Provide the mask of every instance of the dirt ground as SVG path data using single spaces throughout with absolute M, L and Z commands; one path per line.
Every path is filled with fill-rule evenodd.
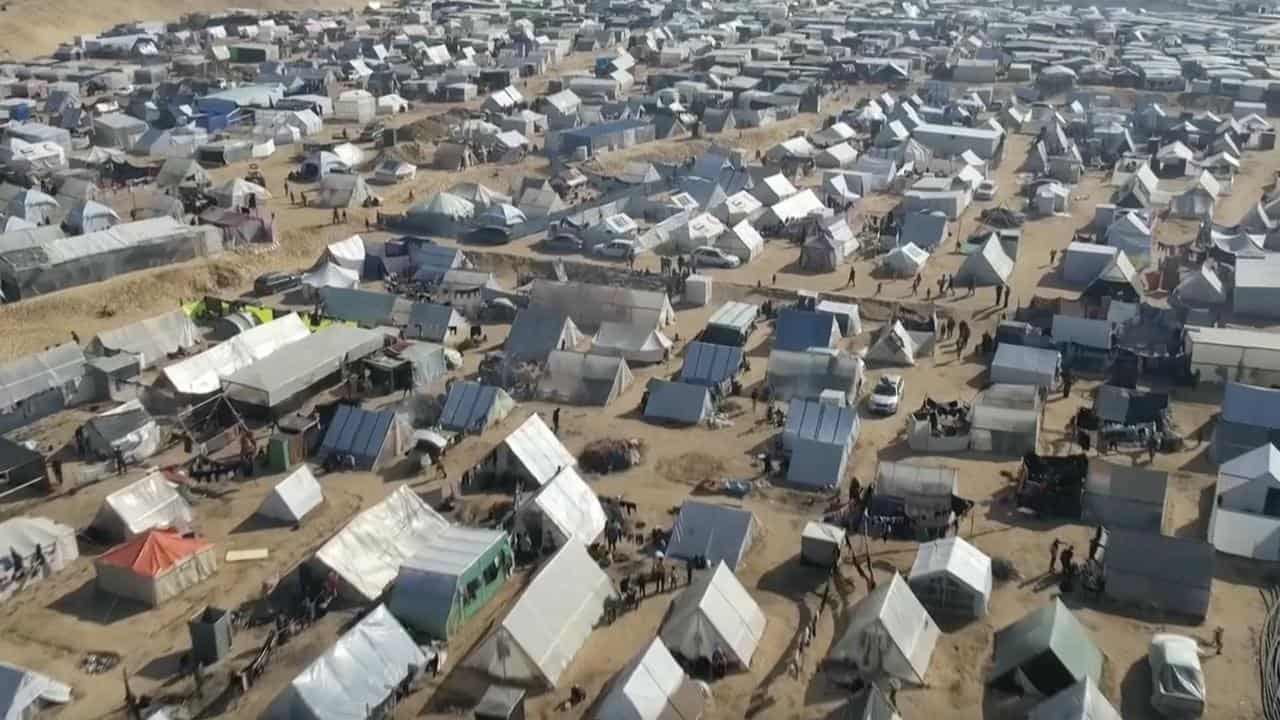
M 331 475 L 321 479 L 329 500 L 298 532 L 246 523 L 274 478 L 234 484 L 218 499 L 203 499 L 195 506 L 201 531 L 217 545 L 220 567 L 214 578 L 156 610 L 127 607 L 94 592 L 91 559 L 103 549 L 87 546 L 76 566 L 0 607 L 0 656 L 71 683 L 78 699 L 58 716 L 70 720 L 113 716 L 123 700 L 120 672 L 89 676 L 78 668 L 82 654 L 92 650 L 121 651 L 135 693 L 160 694 L 172 689 L 177 658 L 187 647 L 186 618 L 208 602 L 229 606 L 256 597 L 264 580 L 281 575 L 310 554 L 350 516 L 407 480 L 427 498 L 440 497 L 441 485 L 396 473 Z M 944 629 L 923 688 L 905 688 L 898 697 L 904 717 L 1000 718 L 1017 716 L 1008 699 L 987 692 L 982 682 L 994 631 L 1047 602 L 1058 592 L 1045 578 L 1049 542 L 1056 537 L 1085 548 L 1092 528 L 1033 519 L 1014 511 L 1007 498 L 1017 461 L 974 453 L 926 458 L 906 450 L 901 417 L 864 418 L 851 469 L 863 481 L 873 477 L 877 460 L 907 458 L 954 467 L 960 471 L 961 493 L 979 504 L 962 534 L 989 555 L 1011 561 L 1022 578 L 997 587 L 988 618 Z M 816 611 L 823 577 L 797 563 L 801 527 L 822 513 L 827 499 L 761 483 L 744 501 L 708 498 L 749 508 L 759 522 L 759 534 L 738 577 L 762 606 L 769 624 L 751 668 L 715 683 L 711 718 L 835 718 L 843 694 L 818 666 L 846 617 L 845 604 L 864 596 L 866 588 L 848 566 L 835 586 L 842 600 L 822 618 L 798 679 L 786 672 L 802 626 Z M 0 308 L 0 357 L 12 357 L 64 340 L 73 329 L 82 337 L 166 310 L 186 296 L 243 292 L 263 270 L 307 267 L 327 243 L 364 230 L 364 211 L 352 212 L 346 226 L 328 226 L 329 211 L 291 207 L 281 193 L 291 161 L 283 153 L 261 164 L 277 200 L 268 205 L 282 231 L 278 253 L 223 258 L 144 273 Z M 1256 638 L 1264 611 L 1259 588 L 1270 583 L 1276 568 L 1219 557 L 1209 617 L 1193 627 L 1131 607 L 1066 598 L 1108 659 L 1104 688 L 1126 719 L 1153 718 L 1145 657 L 1151 634 L 1167 629 L 1207 640 L 1215 626 L 1226 627 L 1225 652 L 1205 660 L 1210 718 L 1260 717 Z M 724 478 L 761 479 L 751 458 L 776 433 L 740 398 L 730 428 L 673 429 L 646 424 L 636 412 L 646 379 L 676 373 L 683 348 L 704 324 L 712 308 L 682 308 L 670 335 L 680 339 L 670 364 L 635 369 L 636 383 L 608 409 L 564 408 L 563 439 L 574 453 L 596 437 L 637 438 L 648 448 L 642 466 L 592 481 L 600 495 L 623 496 L 638 504 L 645 527 L 670 524 L 672 511 L 694 492 L 691 468 L 698 454 L 713 454 Z M 567 672 L 560 690 L 534 695 L 528 707 L 533 718 L 585 718 L 613 675 L 655 635 L 672 593 L 646 599 L 641 608 L 594 632 Z M 894 302 L 923 302 L 904 280 L 874 280 L 870 258 L 856 262 L 856 284 L 849 288 L 847 268 L 821 276 L 798 271 L 796 246 L 770 240 L 764 255 L 738 271 L 716 271 L 715 304 L 730 298 L 763 299 L 751 290 L 758 284 L 817 291 L 878 307 Z M 1062 250 L 1109 194 L 1105 177 L 1090 174 L 1073 192 L 1072 215 L 1032 221 L 1026 228 L 1013 280 L 1014 305 L 1038 294 L 1070 296 L 1049 264 L 1050 250 Z M 399 707 L 397 716 L 458 717 L 449 708 L 474 697 L 474 684 L 455 668 L 467 651 L 502 615 L 503 601 L 517 594 L 520 577 L 452 642 L 445 674 Z M 1168 533 L 1203 538 L 1214 476 L 1201 445 L 1193 440 L 1185 452 L 1157 456 L 1153 466 L 1172 472 Z M 256 717 L 300 669 L 330 645 L 351 613 L 343 610 L 290 644 L 246 698 L 222 711 L 224 717 Z M 926 398 L 971 400 L 984 381 L 984 368 L 975 356 L 960 357 L 944 343 L 936 357 L 906 371 L 906 408 Z M 466 179 L 504 190 L 517 174 L 546 175 L 547 161 L 533 157 L 516 167 L 481 166 L 453 174 L 422 169 L 414 181 L 383 191 L 388 213 Z M 52 498 L 11 504 L 0 511 L 43 515 L 83 529 L 104 497 L 126 481 L 112 479 Z M 1219 204 L 1218 220 L 1231 223 L 1243 213 L 1279 164 L 1273 153 L 1249 153 L 1233 194 Z M 551 413 L 551 405 L 524 402 L 508 419 L 450 452 L 447 472 L 456 479 L 532 412 Z M 972 233 L 980 208 L 1002 203 L 1016 209 L 1017 170 L 1032 138 L 1014 135 L 996 177 L 1000 192 L 994 203 L 978 203 L 952 228 L 954 238 Z M 1041 451 L 1068 451 L 1063 429 L 1078 408 L 1091 402 L 1092 382 L 1080 381 L 1071 397 L 1048 402 Z M 1000 319 L 990 289 L 949 298 L 935 304 L 939 311 L 970 320 L 977 335 Z M 1189 437 L 1217 412 L 1218 393 L 1176 389 L 1173 418 Z M 874 541 L 870 546 L 880 582 L 911 567 L 914 543 Z M 722 139 L 753 152 L 818 121 L 809 114 L 771 127 Z M 681 140 L 638 147 L 606 159 L 610 166 L 629 158 L 689 156 L 706 150 L 704 141 Z M 762 327 L 749 343 L 748 388 L 764 379 L 770 328 Z M 963 257 L 946 246 L 928 262 L 922 289 L 958 267 Z M 227 549 L 270 548 L 267 562 L 221 563 Z M 555 709 L 575 683 L 588 691 L 588 703 L 563 712 Z M 41 438 L 65 438 L 73 425 L 65 418 L 42 429 Z M 547 259 L 524 241 L 492 252 Z M 234 651 L 242 663 L 259 636 L 238 639 Z M 499 347 L 506 328 L 489 326 L 486 350 Z M 611 569 L 618 574 L 649 561 L 632 551 L 634 560 Z M 862 346 L 876 324 L 870 321 L 849 347 Z M 481 353 L 470 352 L 462 374 L 475 372 Z M 215 172 L 220 180 L 245 171 L 244 165 Z M 113 198 L 118 208 L 132 205 L 128 194 Z M 890 205 L 885 198 L 869 198 L 868 206 Z M 650 257 L 640 267 L 656 270 L 657 258 Z

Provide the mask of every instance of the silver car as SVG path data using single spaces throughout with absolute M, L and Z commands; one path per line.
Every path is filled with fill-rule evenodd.
M 693 267 L 708 267 L 732 269 L 738 267 L 741 263 L 741 259 L 713 246 L 701 246 L 694 249 L 689 256 Z

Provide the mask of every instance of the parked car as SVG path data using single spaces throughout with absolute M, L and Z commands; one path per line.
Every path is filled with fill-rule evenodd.
M 869 410 L 874 413 L 888 415 L 896 413 L 899 407 L 904 387 L 904 380 L 901 375 L 893 374 L 886 374 L 879 379 L 869 398 Z
M 693 267 L 736 268 L 741 264 L 741 259 L 713 246 L 701 246 L 694 249 L 690 254 L 691 263 Z
M 566 233 L 559 233 L 554 235 L 550 235 L 544 240 L 543 247 L 545 251 L 552 252 L 580 252 L 583 248 L 583 244 L 580 238 L 572 234 Z
M 982 201 L 986 201 L 993 200 L 998 190 L 997 184 L 992 181 L 988 180 L 980 183 L 975 192 L 975 199 Z
M 1163 717 L 1179 720 L 1188 720 L 1201 717 L 1204 713 L 1206 704 L 1206 684 L 1200 661 L 1197 642 L 1194 638 L 1170 633 L 1157 633 L 1153 638 L 1150 645 L 1148 658 L 1152 675 L 1151 705 Z
M 617 239 L 595 246 L 591 252 L 600 257 L 615 259 L 625 259 L 635 251 L 636 245 L 633 241 L 622 239 Z

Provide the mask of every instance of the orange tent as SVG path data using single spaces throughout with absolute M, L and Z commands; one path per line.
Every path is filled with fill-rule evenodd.
M 212 575 L 216 567 L 213 545 L 204 539 L 184 537 L 174 530 L 152 529 L 100 556 L 95 562 L 99 586 L 114 594 L 135 599 L 154 606 Z

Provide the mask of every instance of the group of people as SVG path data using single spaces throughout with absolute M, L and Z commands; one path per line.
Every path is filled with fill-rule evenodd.
M 958 321 L 952 318 L 941 318 L 939 322 L 937 335 L 939 340 L 945 342 L 954 337 L 956 342 L 955 349 L 957 355 L 961 355 L 967 346 L 971 337 L 971 330 L 967 321 L 962 320 Z

